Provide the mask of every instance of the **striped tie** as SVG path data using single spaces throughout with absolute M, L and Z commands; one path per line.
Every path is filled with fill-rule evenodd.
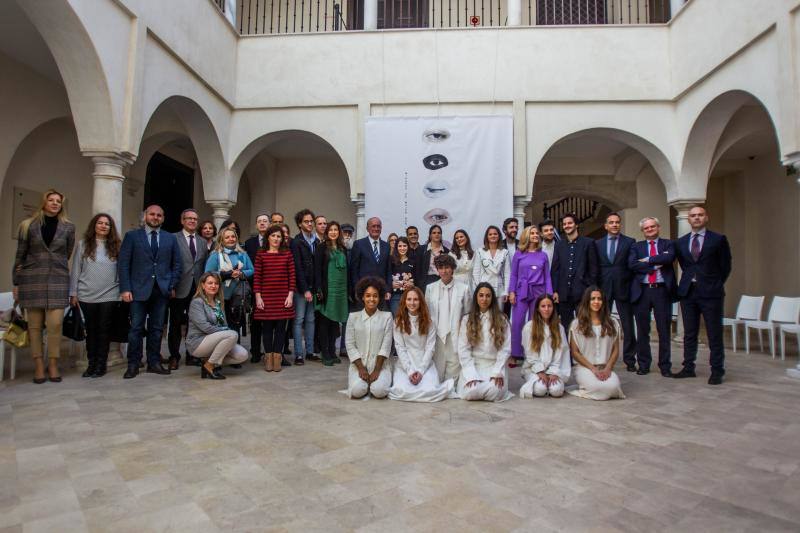
M 379 262 L 380 258 L 380 254 L 377 241 L 373 241 L 373 251 L 374 257 L 376 262 Z

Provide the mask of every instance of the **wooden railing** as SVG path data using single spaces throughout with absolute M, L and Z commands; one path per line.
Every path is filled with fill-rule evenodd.
M 570 214 L 575 216 L 578 224 L 582 223 L 593 218 L 596 214 L 600 204 L 596 201 L 577 197 L 566 197 L 552 204 L 543 203 L 543 219 L 553 221 L 558 223 L 564 215 Z

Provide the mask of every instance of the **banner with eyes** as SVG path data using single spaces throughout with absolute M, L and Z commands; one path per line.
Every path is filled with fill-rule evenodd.
M 469 233 L 474 248 L 481 246 L 485 229 L 490 225 L 500 226 L 506 217 L 513 216 L 513 129 L 511 116 L 466 116 L 462 117 L 372 117 L 367 119 L 365 130 L 365 213 L 367 218 L 377 216 L 382 219 L 384 239 L 391 231 L 403 235 L 407 226 L 412 225 L 419 227 L 421 244 L 427 240 L 428 228 L 435 223 L 442 227 L 444 240 L 450 242 L 456 229 L 464 229 Z

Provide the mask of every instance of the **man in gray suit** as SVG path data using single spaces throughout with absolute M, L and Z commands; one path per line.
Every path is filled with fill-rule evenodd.
M 169 360 L 169 370 L 177 370 L 179 366 L 182 331 L 182 325 L 187 323 L 187 312 L 200 278 L 204 272 L 208 251 L 205 241 L 196 232 L 198 224 L 198 213 L 192 209 L 185 209 L 181 215 L 181 222 L 183 229 L 175 234 L 181 258 L 182 268 L 181 277 L 176 287 L 176 295 L 169 303 L 169 324 L 168 343 L 170 355 Z M 187 349 L 186 358 L 186 365 L 200 366 L 199 360 L 189 354 Z

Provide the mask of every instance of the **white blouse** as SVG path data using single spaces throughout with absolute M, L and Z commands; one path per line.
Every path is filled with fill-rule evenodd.
M 470 346 L 467 333 L 467 326 L 469 315 L 464 316 L 461 321 L 458 342 L 458 354 L 465 383 L 476 380 L 483 380 L 488 373 L 488 377 L 504 377 L 505 365 L 510 353 L 510 328 L 507 320 L 505 324 L 504 341 L 500 349 L 496 349 L 490 332 L 490 312 L 486 311 L 480 314 L 481 326 L 481 339 L 477 346 Z
M 528 320 L 522 331 L 522 342 L 525 353 L 525 360 L 522 367 L 522 374 L 529 373 L 537 374 L 542 371 L 549 375 L 557 375 L 564 380 L 568 379 L 570 374 L 569 361 L 569 343 L 562 324 L 558 325 L 561 336 L 561 346 L 554 351 L 551 344 L 551 336 L 549 328 L 544 328 L 544 339 L 538 353 L 531 348 L 530 339 L 533 322 Z
M 610 358 L 614 345 L 619 343 L 621 330 L 620 325 L 616 318 L 612 317 L 616 332 L 616 335 L 612 337 L 599 335 L 600 326 L 593 326 L 593 337 L 585 337 L 579 330 L 578 325 L 578 318 L 574 319 L 570 325 L 569 331 L 570 339 L 574 340 L 578 349 L 583 356 L 591 364 L 596 366 L 605 365 Z
M 464 249 L 460 253 L 460 257 L 458 257 L 452 252 L 449 253 L 456 261 L 456 268 L 454 272 L 454 276 L 456 280 L 459 280 L 465 284 L 470 290 L 472 293 L 473 281 L 473 267 L 475 256 L 473 253 L 473 258 L 469 258 L 468 254 Z
M 352 363 L 361 358 L 363 364 L 371 373 L 374 369 L 378 356 L 389 358 L 392 341 L 392 325 L 393 319 L 390 312 L 377 310 L 371 317 L 364 310 L 351 313 L 348 318 L 345 341 L 348 357 Z
M 473 269 L 472 273 L 473 281 L 473 288 L 482 282 L 487 282 L 493 287 L 498 298 L 503 297 L 507 294 L 509 278 L 510 278 L 510 263 L 508 250 L 504 249 L 497 249 L 493 258 L 490 251 L 480 248 L 475 253 L 473 260 Z
M 419 334 L 419 321 L 418 316 L 410 315 L 411 334 L 406 334 L 396 324 L 393 331 L 395 347 L 400 365 L 409 376 L 415 372 L 424 374 L 431 364 L 436 343 L 436 323 L 432 320 L 428 327 L 428 333 L 424 335 Z

